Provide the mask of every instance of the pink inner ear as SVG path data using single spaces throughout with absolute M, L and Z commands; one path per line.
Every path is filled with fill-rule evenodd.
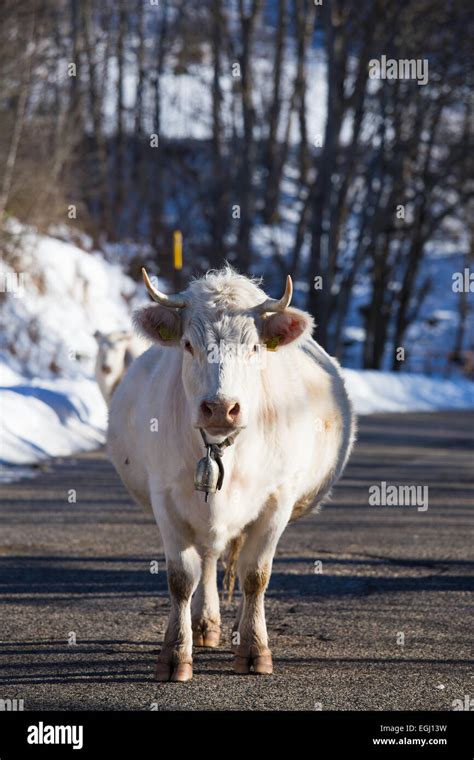
M 287 338 L 289 342 L 294 339 L 298 337 L 302 333 L 304 329 L 304 325 L 301 320 L 294 318 L 290 318 L 285 325 L 285 333 L 283 337 Z
M 135 323 L 140 331 L 153 340 L 165 345 L 175 345 L 179 340 L 181 333 L 181 324 L 180 317 L 164 307 L 153 305 L 144 308 L 136 312 L 134 317 Z M 161 328 L 165 328 L 170 334 L 170 338 L 164 338 L 161 332 Z
M 277 336 L 280 337 L 279 346 L 288 344 L 300 337 L 305 330 L 311 327 L 310 318 L 303 313 L 299 313 L 296 311 L 288 311 L 283 313 L 274 315 L 268 318 L 265 329 L 265 335 L 269 338 Z

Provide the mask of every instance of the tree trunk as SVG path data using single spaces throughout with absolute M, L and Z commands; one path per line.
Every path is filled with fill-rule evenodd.
M 102 130 L 102 122 L 101 103 L 98 96 L 97 69 L 95 57 L 95 42 L 92 27 L 92 7 L 91 0 L 83 0 L 81 5 L 82 15 L 82 26 L 88 71 L 88 87 L 95 146 L 97 157 L 97 165 L 98 179 L 91 194 L 98 204 L 101 217 L 102 226 L 108 236 L 112 236 L 112 213 L 109 189 L 108 164 L 107 149 Z
M 223 147 L 222 103 L 223 96 L 220 82 L 222 61 L 222 47 L 224 40 L 224 20 L 220 0 L 212 0 L 212 45 L 213 67 L 212 100 L 212 139 L 213 161 L 213 186 L 212 190 L 213 204 L 211 225 L 212 233 L 212 245 L 210 255 L 210 266 L 217 267 L 225 255 L 225 232 L 227 225 L 226 221 L 229 215 L 227 204 L 228 189 L 224 169 Z
M 315 182 L 311 229 L 311 245 L 308 277 L 310 288 L 307 308 L 315 317 L 318 324 L 318 339 L 323 346 L 327 346 L 330 291 L 334 270 L 329 267 L 328 254 L 328 225 L 327 212 L 330 202 L 332 174 L 335 166 L 342 114 L 344 71 L 344 42 L 342 34 L 342 20 L 337 6 L 331 7 L 323 6 L 328 52 L 328 79 L 327 116 L 323 148 L 317 166 L 317 176 Z M 323 277 L 323 288 L 315 289 L 312 285 L 316 276 Z
M 127 17 L 124 5 L 124 0 L 119 0 L 119 11 L 116 55 L 117 55 L 118 72 L 116 92 L 116 157 L 115 180 L 116 189 L 115 198 L 115 217 L 120 224 L 123 210 L 125 195 L 126 148 L 125 137 L 125 118 L 124 95 L 124 53 Z
M 281 93 L 285 37 L 288 21 L 287 5 L 289 0 L 278 0 L 278 20 L 275 41 L 275 46 L 273 86 L 273 94 L 268 116 L 268 134 L 266 146 L 265 163 L 268 174 L 266 183 L 265 202 L 263 217 L 266 224 L 271 224 L 275 219 L 277 210 L 281 175 L 280 148 L 278 141 L 278 130 L 282 98 Z
M 263 0 L 251 0 L 250 12 L 246 14 L 244 6 L 244 0 L 239 0 L 239 10 L 242 38 L 242 48 L 240 58 L 241 80 L 241 95 L 243 119 L 243 138 L 239 188 L 240 192 L 240 223 L 238 237 L 238 250 L 240 266 L 244 272 L 248 272 L 252 257 L 250 239 L 255 209 L 253 178 L 253 172 L 255 167 L 256 149 L 254 138 L 255 114 L 252 92 L 252 41 L 255 25 L 263 5 Z
M 315 6 L 312 2 L 308 3 L 304 0 L 294 4 L 294 17 L 296 34 L 297 68 L 295 83 L 295 89 L 300 137 L 299 150 L 299 163 L 300 181 L 302 185 L 306 185 L 309 166 L 309 158 L 307 124 L 306 107 L 306 92 L 307 88 L 306 77 L 306 56 L 308 45 L 311 41 L 314 29 L 315 13 Z
M 32 72 L 32 62 L 35 49 L 34 39 L 35 35 L 36 19 L 36 12 L 32 11 L 30 17 L 29 26 L 25 42 L 25 46 L 26 54 L 24 60 L 24 66 L 21 78 L 20 90 L 18 96 L 15 115 L 15 120 L 8 149 L 0 192 L 0 225 L 3 221 L 4 214 L 8 203 L 13 181 L 14 172 L 18 149 L 20 142 L 24 124 L 27 104 L 30 92 Z
M 166 43 L 168 35 L 168 13 L 169 5 L 168 0 L 163 0 L 160 22 L 156 34 L 156 65 L 152 81 L 154 86 L 153 133 L 158 136 L 158 148 L 148 147 L 148 152 L 151 158 L 153 191 L 151 201 L 151 216 L 150 233 L 151 243 L 157 250 L 157 261 L 159 265 L 165 243 L 165 233 L 163 221 L 163 151 L 164 147 L 161 132 L 161 77 L 163 73 L 166 54 Z
M 135 234 L 139 234 L 141 211 L 144 205 L 145 197 L 145 186 L 143 166 L 143 123 L 144 91 L 146 75 L 145 62 L 145 40 L 144 17 L 144 5 L 142 0 L 138 0 L 137 7 L 138 44 L 136 61 L 137 69 L 137 86 L 135 107 L 133 164 L 132 175 L 132 185 L 135 189 L 135 207 L 131 226 Z

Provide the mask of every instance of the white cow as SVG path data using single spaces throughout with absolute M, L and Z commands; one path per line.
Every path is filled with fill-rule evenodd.
M 132 362 L 149 347 L 149 343 L 140 338 L 130 331 L 118 330 L 105 334 L 97 330 L 94 335 L 98 345 L 95 368 L 95 377 L 105 401 L 109 405 L 114 392 Z
M 220 616 L 215 563 L 229 544 L 239 548 L 237 570 L 243 595 L 236 624 L 235 672 L 271 674 L 272 660 L 268 645 L 263 596 L 269 581 L 276 546 L 287 524 L 320 503 L 342 472 L 354 440 L 354 419 L 337 363 L 311 337 L 314 322 L 309 314 L 289 306 L 293 289 L 289 276 L 283 298 L 269 299 L 256 283 L 227 267 L 191 282 L 183 294 L 168 297 L 154 288 L 144 271 L 146 285 L 155 303 L 135 313 L 136 325 L 155 345 L 135 362 L 112 398 L 107 450 L 127 489 L 137 502 L 152 509 L 161 533 L 166 556 L 171 613 L 156 671 L 157 680 L 186 681 L 192 677 L 192 645 L 217 646 L 220 639 Z M 207 495 L 194 486 L 203 487 L 203 470 L 216 470 L 220 461 L 225 470 L 220 489 Z M 205 454 L 207 444 L 211 461 L 196 467 Z

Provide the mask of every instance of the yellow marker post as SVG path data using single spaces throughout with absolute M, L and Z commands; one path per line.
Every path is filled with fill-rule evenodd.
M 176 270 L 181 270 L 183 264 L 182 247 L 182 235 L 181 231 L 177 230 L 173 234 L 173 246 L 174 268 Z

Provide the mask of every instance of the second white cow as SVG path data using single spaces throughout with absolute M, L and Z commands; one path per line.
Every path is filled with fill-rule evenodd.
M 95 376 L 101 392 L 108 406 L 113 394 L 131 363 L 149 347 L 148 343 L 130 331 L 120 330 L 107 333 L 103 333 L 97 330 L 94 335 L 98 346 L 95 367 Z

